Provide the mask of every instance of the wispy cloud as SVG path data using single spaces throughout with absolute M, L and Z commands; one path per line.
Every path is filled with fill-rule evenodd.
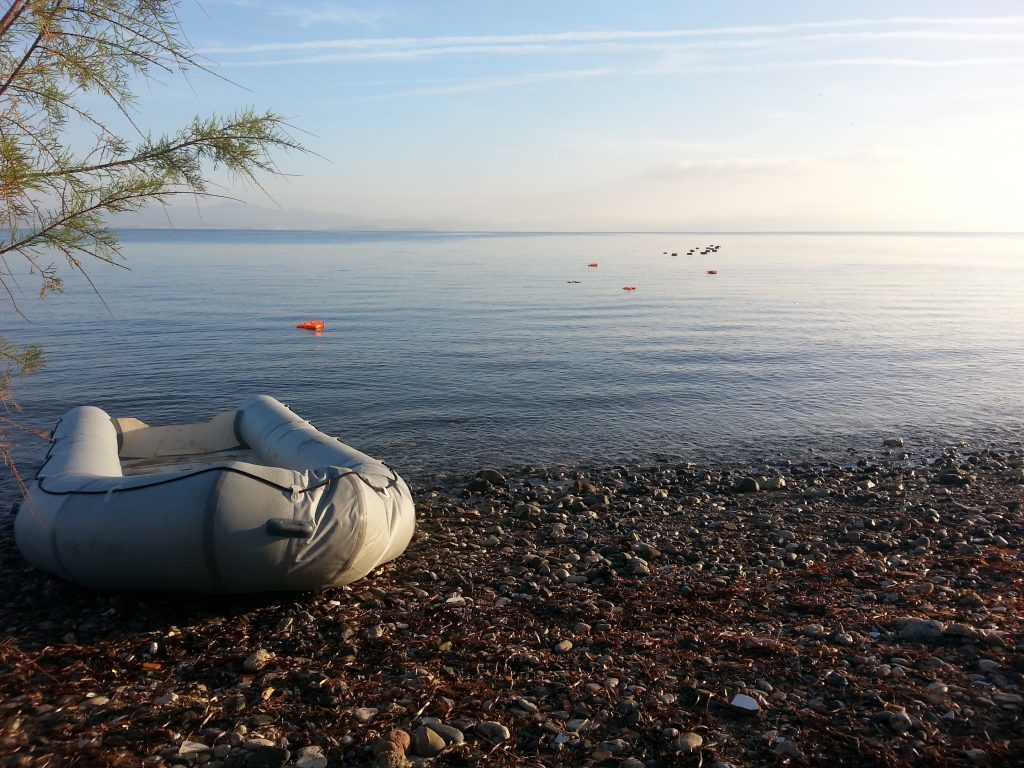
M 298 3 L 267 2 L 267 0 L 204 0 L 208 4 L 240 8 L 278 18 L 288 19 L 302 27 L 326 25 L 351 26 L 374 26 L 390 14 L 383 9 L 356 7 L 348 3 L 321 2 L 317 5 Z M 216 50 L 226 50 L 221 45 Z
M 919 58 L 891 57 L 860 57 L 757 62 L 736 64 L 677 66 L 670 65 L 646 69 L 620 70 L 618 74 L 651 75 L 750 73 L 802 69 L 815 69 L 829 67 L 895 67 L 918 68 L 945 68 L 1024 65 L 1024 56 L 1005 56 L 1001 57 L 975 57 L 923 59 Z
M 353 37 L 285 42 L 272 41 L 239 46 L 207 47 L 199 52 L 214 59 L 216 67 L 237 68 L 341 65 L 360 62 L 394 62 L 468 58 L 492 62 L 491 73 L 481 77 L 481 68 L 456 74 L 447 81 L 424 81 L 425 69 L 412 76 L 407 86 L 390 93 L 376 93 L 373 98 L 438 95 L 528 87 L 538 84 L 616 76 L 647 77 L 750 73 L 829 68 L 921 68 L 1017 67 L 1024 64 L 1024 56 L 1017 55 L 1024 40 L 1024 16 L 978 17 L 960 18 L 895 17 L 884 19 L 846 19 L 777 25 L 733 26 L 656 30 L 585 30 L 502 35 L 456 35 L 421 37 Z M 325 5 L 315 8 L 289 7 L 276 11 L 313 24 L 319 19 L 355 20 L 361 17 L 347 6 Z M 578 56 L 582 66 L 554 67 L 546 71 L 539 61 Z M 530 71 L 516 72 L 518 60 L 531 61 Z
M 1024 31 L 1006 32 L 1006 27 L 1024 27 L 1024 16 L 966 18 L 927 18 L 905 17 L 886 19 L 854 19 L 769 26 L 743 26 L 637 31 L 614 30 L 602 31 L 575 31 L 506 35 L 472 35 L 417 37 L 349 38 L 291 42 L 270 42 L 239 46 L 220 46 L 203 49 L 201 53 L 208 55 L 240 55 L 257 53 L 327 51 L 415 51 L 447 53 L 459 52 L 508 53 L 523 45 L 533 50 L 542 45 L 546 51 L 556 47 L 571 50 L 582 45 L 597 43 L 655 44 L 659 42 L 713 37 L 722 38 L 760 37 L 770 39 L 789 36 L 798 41 L 916 39 L 1013 42 L 1024 39 Z M 956 24 L 966 26 L 997 26 L 996 31 L 950 31 L 927 29 L 932 26 L 944 27 Z M 315 20 L 320 12 L 301 9 L 286 9 L 280 13 Z M 865 28 L 860 31 L 819 32 L 808 34 L 809 30 L 847 30 L 858 27 Z M 898 28 L 912 23 L 920 28 L 906 30 Z M 874 29 L 878 27 L 898 27 L 894 29 Z M 338 9 L 339 18 L 346 12 Z
M 546 71 L 503 77 L 492 77 L 443 82 L 376 95 L 374 99 L 386 99 L 413 96 L 446 95 L 479 91 L 492 91 L 554 82 L 590 79 L 617 76 L 635 77 L 733 74 L 748 74 L 806 69 L 813 70 L 828 68 L 872 67 L 891 68 L 895 67 L 914 68 L 974 68 L 988 66 L 1024 66 L 1024 57 L 971 58 L 934 60 L 900 58 L 862 58 L 798 60 L 783 62 L 754 62 L 745 64 L 680 66 L 670 65 L 648 68 L 599 68 Z
M 560 71 L 531 73 L 506 77 L 481 78 L 481 79 L 426 86 L 405 91 L 388 94 L 380 98 L 391 98 L 404 96 L 453 94 L 480 91 L 500 90 L 558 81 L 577 81 L 611 75 L 611 70 L 596 68 L 594 69 L 564 70 Z
M 800 155 L 796 156 L 736 157 L 678 162 L 651 167 L 637 174 L 640 178 L 667 181 L 679 181 L 712 178 L 766 175 L 776 177 L 783 173 L 797 174 L 808 173 L 818 173 L 826 169 L 836 169 L 869 168 L 875 166 L 891 169 L 894 163 L 909 162 L 910 156 L 906 153 L 889 147 L 871 146 L 842 154 L 827 156 Z
M 290 18 L 303 27 L 319 26 L 323 24 L 345 26 L 374 26 L 381 22 L 388 14 L 381 10 L 371 10 L 355 8 L 348 5 L 324 4 L 314 8 L 300 7 L 281 3 L 272 7 L 269 12 L 276 16 Z
M 232 67 L 252 67 L 323 64 L 366 61 L 404 61 L 451 56 L 485 55 L 495 57 L 523 57 L 547 55 L 585 54 L 620 55 L 634 53 L 668 53 L 689 50 L 693 51 L 718 49 L 753 50 L 771 44 L 769 40 L 740 40 L 736 41 L 714 41 L 681 45 L 655 44 L 603 43 L 578 44 L 571 47 L 540 44 L 490 45 L 452 45 L 429 47 L 351 50 L 287 58 L 269 57 L 235 61 L 221 62 L 221 66 Z M 209 55 L 210 48 L 201 52 Z

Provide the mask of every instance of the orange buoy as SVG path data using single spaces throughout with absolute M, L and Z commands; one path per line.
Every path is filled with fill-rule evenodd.
M 596 268 L 598 267 L 598 263 L 589 263 L 587 266 L 591 268 Z
M 707 274 L 712 275 L 717 275 L 719 271 L 715 270 L 707 270 Z
M 623 289 L 625 291 L 637 291 L 636 286 L 624 286 Z
M 300 329 L 319 331 L 323 331 L 325 326 L 324 320 L 316 320 L 314 321 L 306 321 L 298 324 L 296 327 Z

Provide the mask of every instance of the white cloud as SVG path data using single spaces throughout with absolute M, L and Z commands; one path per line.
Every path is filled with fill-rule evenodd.
M 481 91 L 490 91 L 541 83 L 618 76 L 658 76 L 736 74 L 810 69 L 863 67 L 902 68 L 972 68 L 983 67 L 1024 66 L 1024 57 L 977 57 L 953 59 L 868 58 L 798 60 L 781 62 L 755 62 L 743 64 L 705 65 L 666 65 L 648 68 L 604 68 L 557 70 L 502 77 L 471 79 L 381 94 L 376 98 L 388 98 L 423 95 L 440 95 Z
M 275 16 L 291 18 L 304 27 L 317 26 L 325 24 L 331 24 L 347 26 L 372 26 L 377 24 L 388 15 L 380 10 L 372 10 L 358 9 L 347 5 L 329 4 L 322 4 L 318 7 L 314 8 L 297 7 L 289 4 L 276 4 L 267 10 Z
M 748 178 L 762 176 L 777 178 L 781 175 L 819 174 L 828 171 L 844 171 L 877 167 L 891 170 L 895 165 L 909 161 L 911 157 L 908 153 L 888 147 L 863 147 L 851 152 L 829 156 L 802 155 L 798 156 L 740 157 L 680 161 L 651 167 L 638 174 L 639 178 L 664 181 L 683 181 L 712 178 Z
M 1018 42 L 1024 39 L 1024 31 L 1006 32 L 1007 27 L 1024 26 L 1024 16 L 950 19 L 934 18 L 855 19 L 770 26 L 720 27 L 664 30 L 639 30 L 575 31 L 506 35 L 468 35 L 424 37 L 346 38 L 293 42 L 271 42 L 240 46 L 207 47 L 200 52 L 207 55 L 239 55 L 257 53 L 327 50 L 367 50 L 459 52 L 464 49 L 474 52 L 510 53 L 522 46 L 547 51 L 559 48 L 563 50 L 589 52 L 588 44 L 633 42 L 621 50 L 663 49 L 665 41 L 709 37 L 726 38 L 718 41 L 698 41 L 698 45 L 710 47 L 743 45 L 740 41 L 727 38 L 761 38 L 757 45 L 773 41 L 789 44 L 804 42 L 911 39 L 976 42 Z M 381 14 L 328 7 L 320 10 L 286 8 L 275 12 L 315 22 L 319 19 L 377 19 Z M 938 31 L 926 29 L 869 29 L 880 26 L 902 26 L 907 24 L 928 25 L 996 25 L 995 31 Z M 848 29 L 867 26 L 863 31 L 817 32 L 806 35 L 805 30 Z
M 208 5 L 218 5 L 245 9 L 255 12 L 261 12 L 270 16 L 290 19 L 303 27 L 327 24 L 350 26 L 373 26 L 389 15 L 386 11 L 378 8 L 358 8 L 346 3 L 321 2 L 317 7 L 303 3 L 271 2 L 264 0 L 203 0 Z M 217 46 L 213 49 L 221 51 L 232 50 L 227 46 Z
M 641 154 L 653 152 L 661 154 L 668 152 L 707 153 L 721 150 L 721 146 L 708 142 L 681 141 L 676 139 L 606 137 L 604 138 L 582 138 L 575 143 L 574 148 L 586 152 L 598 151 L 603 152 L 613 152 L 633 154 Z
M 415 95 L 438 95 L 480 91 L 499 90 L 556 81 L 569 81 L 595 78 L 610 74 L 606 69 L 584 69 L 582 70 L 567 70 L 551 72 L 530 73 L 507 77 L 484 78 L 475 80 L 442 84 L 396 93 L 387 94 L 381 98 L 386 98 Z

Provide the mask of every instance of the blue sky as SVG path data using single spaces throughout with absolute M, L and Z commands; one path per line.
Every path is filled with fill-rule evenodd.
M 502 2 L 273 2 L 269 0 L 182 0 L 181 18 L 186 35 L 212 68 L 236 85 L 202 74 L 148 85 L 139 104 L 144 125 L 169 131 L 194 115 L 251 106 L 283 112 L 316 156 L 281 156 L 289 180 L 267 180 L 267 189 L 279 207 L 426 226 L 511 229 L 841 229 L 1024 230 L 1020 192 L 1024 163 L 1024 6 L 1019 2 L 618 2 L 562 0 Z M 252 190 L 233 188 L 230 193 L 259 205 L 271 204 Z

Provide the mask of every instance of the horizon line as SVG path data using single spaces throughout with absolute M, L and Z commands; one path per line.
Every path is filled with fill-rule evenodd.
M 117 231 L 154 232 L 245 232 L 343 234 L 429 234 L 490 235 L 499 234 L 522 235 L 639 234 L 720 234 L 743 235 L 813 235 L 817 234 L 872 235 L 1024 235 L 1024 230 L 933 230 L 923 229 L 859 230 L 739 230 L 717 229 L 686 229 L 558 230 L 472 229 L 436 229 L 402 228 L 364 229 L 353 228 L 331 229 L 225 227 L 151 227 L 120 226 L 109 228 Z

